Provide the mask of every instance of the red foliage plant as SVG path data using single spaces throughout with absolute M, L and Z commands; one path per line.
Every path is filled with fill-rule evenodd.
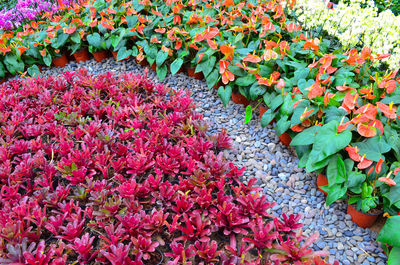
M 13 80 L 0 86 L 0 264 L 114 264 L 307 264 L 326 264 L 320 257 L 327 253 L 315 253 L 308 247 L 316 238 L 305 239 L 300 231 L 302 226 L 297 216 L 284 217 L 282 222 L 267 212 L 274 204 L 266 203 L 266 197 L 260 195 L 252 180 L 246 185 L 239 181 L 243 171 L 222 157 L 221 148 L 230 148 L 230 140 L 225 131 L 216 136 L 209 136 L 206 131 L 207 127 L 200 114 L 194 112 L 194 104 L 188 92 L 173 90 L 163 85 L 155 85 L 145 77 L 128 73 L 117 77 L 110 73 L 93 77 L 83 69 L 76 72 L 67 72 L 57 77 Z

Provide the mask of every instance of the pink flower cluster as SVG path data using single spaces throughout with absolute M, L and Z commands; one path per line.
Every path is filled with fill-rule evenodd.
M 259 189 L 253 186 L 255 178 L 246 185 L 239 181 L 243 171 L 224 159 L 220 150 L 230 147 L 231 141 L 225 132 L 212 137 L 206 134 L 207 127 L 200 114 L 194 112 L 194 104 L 188 93 L 153 84 L 144 77 L 128 73 L 117 77 L 110 73 L 98 76 L 88 75 L 86 70 L 66 72 L 63 76 L 10 81 L 0 86 L 0 264 L 60 265 L 68 264 L 188 264 L 326 264 L 319 256 L 327 253 L 313 252 L 308 246 L 318 238 L 317 233 L 307 239 L 302 235 L 299 215 L 283 216 L 282 220 L 270 215 L 268 210 L 276 203 L 266 203 L 266 196 L 259 193 Z
M 59 5 L 52 2 L 55 1 L 45 0 L 19 0 L 15 7 L 8 10 L 5 9 L 0 11 L 0 29 L 9 30 L 13 29 L 20 26 L 24 23 L 28 21 L 37 19 L 40 14 L 51 11 L 56 12 L 59 10 Z M 74 0 L 59 0 L 57 3 L 67 5 L 73 4 Z

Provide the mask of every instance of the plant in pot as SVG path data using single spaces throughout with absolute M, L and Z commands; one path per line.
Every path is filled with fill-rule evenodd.
M 48 47 L 43 50 L 41 52 L 42 56 L 47 58 L 44 58 L 44 62 L 48 65 L 48 58 L 51 58 L 54 65 L 58 67 L 63 67 L 68 63 L 68 59 L 65 52 L 65 47 L 64 47 L 68 40 L 69 36 L 68 34 L 64 33 L 63 28 L 60 28 L 52 34 L 52 37 L 49 43 L 45 40 L 49 38 L 44 38 L 43 42 L 45 47 Z M 50 43 L 50 48 L 46 45 Z
M 92 54 L 97 62 L 100 62 L 107 58 L 108 58 L 108 54 L 106 42 L 104 38 L 99 33 L 95 32 L 87 35 L 87 39 L 89 46 L 88 48 L 90 53 L 92 53 Z
M 73 56 L 77 62 L 77 63 L 84 62 L 90 59 L 88 51 L 88 46 L 87 41 L 83 39 L 84 37 L 84 31 L 82 30 L 78 32 L 77 30 L 73 31 L 74 30 L 70 30 L 69 33 L 71 33 L 69 36 L 68 48 Z
M 105 34 L 107 48 L 111 50 L 114 58 L 116 61 L 120 61 L 127 60 L 131 55 L 136 56 L 137 54 L 137 48 L 135 47 L 136 51 L 136 54 L 133 54 L 134 50 L 132 50 L 128 49 L 127 44 L 127 37 L 130 35 L 127 35 L 127 30 L 124 28 L 119 28 L 112 30 L 110 34 Z

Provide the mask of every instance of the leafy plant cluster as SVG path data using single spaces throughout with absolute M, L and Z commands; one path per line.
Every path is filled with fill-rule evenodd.
M 276 204 L 266 202 L 266 196 L 260 194 L 260 189 L 253 186 L 255 178 L 246 185 L 239 180 L 243 171 L 224 159 L 221 150 L 232 145 L 225 131 L 212 137 L 206 135 L 207 127 L 200 114 L 194 112 L 194 103 L 187 92 L 172 90 L 163 85 L 155 85 L 142 76 L 129 73 L 117 77 L 110 73 L 97 76 L 88 75 L 86 69 L 75 72 L 65 72 L 63 76 L 10 81 L 0 86 L 0 139 L 2 143 L 0 150 L 0 264 L 9 264 L 104 264 L 252 264 L 326 264 L 320 257 L 324 252 L 313 252 L 309 247 L 318 237 L 318 233 L 307 238 L 303 235 L 299 215 L 283 216 L 282 220 L 270 215 L 267 210 Z
M 367 212 L 374 208 L 382 209 L 390 215 L 396 215 L 400 208 L 400 180 L 399 114 L 398 107 L 400 101 L 398 71 L 381 72 L 373 67 L 377 61 L 384 60 L 389 54 L 372 55 L 370 48 L 360 50 L 352 49 L 346 52 L 339 49 L 333 50 L 329 40 L 316 38 L 301 29 L 297 23 L 288 19 L 285 14 L 294 6 L 294 1 L 255 1 L 223 0 L 182 1 L 169 0 L 120 2 L 115 0 L 82 2 L 66 9 L 64 16 L 48 16 L 46 21 L 33 22 L 23 27 L 20 32 L 2 32 L 4 68 L 0 62 L 0 75 L 8 71 L 12 74 L 23 71 L 33 64 L 44 63 L 50 66 L 52 59 L 68 51 L 72 53 L 86 47 L 91 51 L 110 50 L 117 53 L 117 61 L 133 55 L 137 61 L 145 60 L 154 67 L 161 81 L 169 70 L 173 75 L 185 66 L 195 68 L 195 72 L 202 73 L 210 88 L 219 83 L 218 94 L 226 106 L 234 92 L 269 108 L 260 121 L 264 127 L 275 118 L 277 135 L 288 133 L 293 137 L 292 143 L 300 159 L 299 165 L 307 170 L 326 173 L 329 180 L 327 204 L 346 198 L 360 210 Z M 246 121 L 251 119 L 254 108 L 249 105 L 246 110 Z M 34 72 L 34 65 L 27 70 Z

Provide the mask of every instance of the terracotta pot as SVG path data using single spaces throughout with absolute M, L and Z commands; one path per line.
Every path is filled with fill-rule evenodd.
M 263 115 L 269 108 L 268 107 L 264 107 L 260 105 L 260 113 L 259 118 L 261 119 Z M 271 122 L 272 124 L 272 121 Z
M 103 61 L 104 59 L 108 58 L 108 54 L 106 50 L 102 50 L 102 51 L 93 52 L 93 56 L 96 61 L 99 62 Z
M 290 135 L 288 134 L 290 133 L 285 132 L 279 136 L 280 140 L 285 146 L 289 146 L 291 142 L 291 140 L 292 140 Z
M 214 89 L 219 89 L 220 86 L 224 86 L 223 82 L 221 81 L 223 80 L 219 80 L 218 83 L 213 86 Z
M 112 53 L 115 60 L 116 62 L 117 60 L 117 56 L 118 52 L 117 51 L 113 51 Z M 128 60 L 129 56 L 125 58 L 121 60 L 120 61 L 120 62 Z
M 157 66 L 155 62 L 151 65 L 151 69 L 152 68 L 154 72 L 156 72 Z
M 148 64 L 148 63 L 146 59 L 141 60 L 143 61 L 138 61 L 136 58 L 136 62 L 140 65 L 143 66 L 147 66 Z
M 317 177 L 317 184 L 318 190 L 322 192 L 325 196 L 327 196 L 327 192 L 326 192 L 319 187 L 325 186 L 329 184 L 328 181 L 327 177 L 325 175 L 321 174 L 320 173 Z
M 65 67 L 68 62 L 67 56 L 65 54 L 60 57 L 53 59 L 53 64 L 58 67 Z
M 202 73 L 201 72 L 197 73 L 195 73 L 195 68 L 188 67 L 187 70 L 188 76 L 193 77 L 196 79 L 201 80 L 203 80 L 204 77 Z
M 249 105 L 249 100 L 241 94 L 239 93 L 232 93 L 232 101 L 237 104 L 241 104 L 245 106 Z
M 368 228 L 372 226 L 375 222 L 379 215 L 379 213 L 373 214 L 367 214 L 357 211 L 357 209 L 351 205 L 348 205 L 347 210 L 347 214 L 351 215 L 352 219 L 352 221 L 362 228 Z
M 81 50 L 74 53 L 73 55 L 75 59 L 78 62 L 76 63 L 84 62 L 90 59 L 88 50 L 86 49 L 81 49 Z

